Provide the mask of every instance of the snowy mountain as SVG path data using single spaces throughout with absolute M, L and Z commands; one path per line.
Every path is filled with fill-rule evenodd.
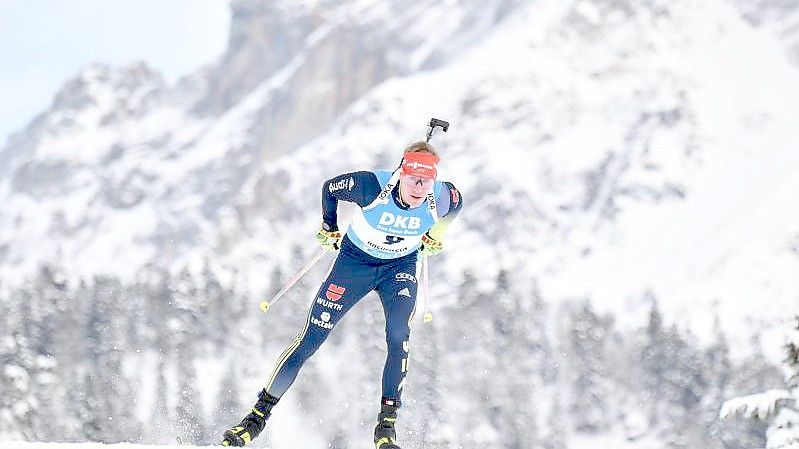
M 617 310 L 647 310 L 646 291 L 663 298 L 678 319 L 702 327 L 705 311 L 749 327 L 777 318 L 782 307 L 795 303 L 799 211 L 791 201 L 799 155 L 793 126 L 797 75 L 773 35 L 751 27 L 730 4 L 684 1 L 670 3 L 610 1 L 540 2 L 421 2 L 408 9 L 403 2 L 235 2 L 229 49 L 217 63 L 171 87 L 144 64 L 120 68 L 90 67 L 61 89 L 50 109 L 10 140 L 0 155 L 5 212 L 0 219 L 2 277 L 19 280 L 41 263 L 56 264 L 71 278 L 107 272 L 129 276 L 148 261 L 178 268 L 206 257 L 221 265 L 251 271 L 256 293 L 265 287 L 256 276 L 295 244 L 307 253 L 317 221 L 318 184 L 335 173 L 373 166 L 393 166 L 400 147 L 421 136 L 428 116 L 439 115 L 453 122 L 452 131 L 438 140 L 447 159 L 444 173 L 462 189 L 471 206 L 453 232 L 451 250 L 443 265 L 455 279 L 468 269 L 488 275 L 508 267 L 540 278 L 546 297 L 590 297 Z M 484 220 L 501 213 L 505 220 Z
M 226 254 L 230 245 L 246 245 L 255 214 L 263 214 L 264 196 L 281 190 L 261 172 L 261 165 L 325 132 L 333 122 L 353 101 L 384 80 L 428 66 L 440 65 L 449 55 L 447 46 L 478 37 L 506 14 L 512 3 L 463 2 L 448 9 L 422 4 L 408 10 L 402 2 L 382 2 L 379 8 L 355 2 L 234 2 L 233 29 L 229 49 L 217 63 L 173 86 L 164 86 L 159 76 L 143 65 L 123 68 L 90 67 L 63 88 L 49 109 L 23 131 L 12 136 L 0 156 L 3 173 L 2 194 L 9 206 L 2 219 L 3 271 L 15 277 L 44 261 L 69 266 L 67 272 L 87 276 L 108 270 L 108 259 L 123 254 L 126 260 L 109 271 L 129 273 L 148 261 L 179 265 L 205 253 Z M 296 213 L 295 208 L 281 208 L 282 198 L 269 209 L 280 214 Z M 436 34 L 423 40 L 432 22 L 437 25 Z
M 433 261 L 432 309 L 452 326 L 484 315 L 487 322 L 508 310 L 459 308 L 467 295 L 490 305 L 503 301 L 498 279 L 512 272 L 511 291 L 523 298 L 540 297 L 553 304 L 574 304 L 588 298 L 600 312 L 614 313 L 622 330 L 645 324 L 656 299 L 669 321 L 708 345 L 716 338 L 715 316 L 731 338 L 730 350 L 740 357 L 751 351 L 750 337 L 761 335 L 766 352 L 779 353 L 778 331 L 770 331 L 796 305 L 799 288 L 799 209 L 793 195 L 799 188 L 799 139 L 794 123 L 799 111 L 799 72 L 791 54 L 798 6 L 788 2 L 697 1 L 580 0 L 404 2 L 262 1 L 233 1 L 233 29 L 227 53 L 203 70 L 170 86 L 144 63 L 128 67 L 90 66 L 62 89 L 48 109 L 0 150 L 0 278 L 6 288 L 33 276 L 40 264 L 48 264 L 70 281 L 106 273 L 134 280 L 146 265 L 200 273 L 207 263 L 230 279 L 245 279 L 251 299 L 276 289 L 274 270 L 290 274 L 316 250 L 311 240 L 319 225 L 319 187 L 324 180 L 342 172 L 396 165 L 403 146 L 422 138 L 430 116 L 450 120 L 452 127 L 434 140 L 444 156 L 440 177 L 453 181 L 463 193 L 466 206 L 448 234 L 446 253 Z M 634 402 L 617 405 L 629 438 L 643 438 Z M 470 441 L 497 442 L 503 423 L 477 423 Z M 462 372 L 469 346 L 440 363 L 449 372 Z M 556 417 L 557 389 L 544 389 L 543 410 Z M 471 408 L 462 392 L 447 399 L 450 409 Z M 455 441 L 462 423 L 451 423 L 441 433 Z M 337 385 L 332 373 L 320 373 L 319 385 Z M 472 383 L 458 379 L 443 383 L 442 390 Z M 366 341 L 353 329 L 342 340 Z M 361 393 L 345 386 L 334 398 Z M 518 323 L 521 335 L 537 326 Z M 557 424 L 539 425 L 557 435 Z M 262 366 L 246 368 L 254 378 Z M 289 335 L 288 327 L 269 331 Z

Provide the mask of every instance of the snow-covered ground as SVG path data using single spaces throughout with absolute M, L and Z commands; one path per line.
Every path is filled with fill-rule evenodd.
M 173 445 L 141 445 L 125 443 L 112 444 L 92 443 L 54 443 L 32 442 L 0 441 L 0 446 L 4 449 L 135 449 L 186 449 L 198 446 L 182 445 L 177 444 Z

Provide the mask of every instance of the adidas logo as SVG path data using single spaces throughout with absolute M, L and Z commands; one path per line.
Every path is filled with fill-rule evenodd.
M 406 287 L 399 291 L 398 296 L 402 296 L 409 297 L 410 299 L 411 295 L 409 289 Z

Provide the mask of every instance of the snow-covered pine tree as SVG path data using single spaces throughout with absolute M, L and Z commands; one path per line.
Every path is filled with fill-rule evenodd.
M 692 441 L 699 446 L 707 448 L 722 447 L 731 449 L 735 447 L 746 448 L 757 447 L 746 436 L 746 428 L 736 428 L 737 438 L 726 442 L 723 438 L 725 422 L 718 417 L 718 406 L 729 393 L 735 370 L 730 355 L 729 343 L 717 315 L 714 320 L 713 341 L 699 353 L 699 373 L 705 379 L 701 403 L 697 404 L 696 413 L 692 420 L 695 425 L 693 429 Z
M 227 363 L 226 370 L 217 395 L 216 405 L 209 428 L 224 428 L 234 422 L 238 422 L 246 409 L 246 406 L 240 401 L 240 390 L 238 385 L 241 377 L 241 369 L 238 357 L 231 357 Z
M 642 330 L 638 345 L 638 366 L 640 381 L 638 388 L 642 395 L 640 399 L 648 413 L 648 431 L 657 434 L 671 445 L 678 446 L 700 445 L 698 434 L 706 431 L 696 417 L 701 414 L 704 396 L 712 379 L 702 371 L 704 354 L 697 346 L 691 343 L 697 339 L 689 334 L 685 335 L 674 325 L 666 327 L 654 296 L 650 294 L 652 304 L 648 325 Z
M 599 433 L 607 430 L 613 418 L 610 412 L 610 393 L 611 387 L 608 383 L 608 378 L 606 357 L 608 340 L 612 333 L 613 325 L 613 318 L 599 316 L 593 309 L 589 301 L 585 299 L 569 311 L 571 325 L 567 337 L 563 343 L 567 356 L 569 370 L 565 375 L 569 376 L 569 387 L 572 392 L 567 411 L 571 416 L 575 431 L 579 433 Z
M 68 362 L 63 357 L 59 363 L 57 357 L 65 346 L 74 346 L 74 336 L 79 334 L 76 329 L 72 329 L 75 333 L 67 335 L 60 332 L 68 312 L 65 292 L 66 286 L 57 274 L 55 269 L 45 265 L 40 268 L 31 286 L 34 315 L 33 332 L 29 337 L 36 355 L 33 383 L 34 392 L 38 405 L 30 425 L 41 440 L 52 441 L 63 441 L 65 430 L 65 420 L 51 420 L 51 410 L 65 408 L 65 392 L 61 384 L 63 379 L 61 370 Z M 57 340 L 58 335 L 64 340 Z
M 725 418 L 736 415 L 741 415 L 748 418 L 768 421 L 770 424 L 766 432 L 766 449 L 799 448 L 799 315 L 794 317 L 792 329 L 786 336 L 787 342 L 785 346 L 786 356 L 783 362 L 785 377 L 785 388 L 768 390 L 760 393 L 738 397 L 725 401 L 720 410 L 720 416 Z
M 551 398 L 551 406 L 546 416 L 545 432 L 542 436 L 542 449 L 564 449 L 568 448 L 568 435 L 564 430 L 563 425 L 565 421 L 561 398 L 558 390 L 555 388 Z
M 422 447 L 430 449 L 442 449 L 451 447 L 451 414 L 445 412 L 443 405 L 442 383 L 444 374 L 441 369 L 441 356 L 440 337 L 436 323 L 424 326 L 417 325 L 413 332 L 415 342 L 411 358 L 413 362 L 413 378 L 409 383 L 412 389 L 409 393 L 410 401 L 406 399 L 405 412 L 413 417 L 415 430 L 419 435 L 415 438 Z
M 132 408 L 132 392 L 127 378 L 123 370 L 125 323 L 126 317 L 117 307 L 125 301 L 121 297 L 122 288 L 119 279 L 113 277 L 99 276 L 94 279 L 93 293 L 90 298 L 89 315 L 86 332 L 87 354 L 88 359 L 86 380 L 87 384 L 86 399 L 86 409 L 90 417 L 85 426 L 85 438 L 91 441 L 98 441 L 108 443 L 131 441 L 139 432 Z
M 178 376 L 177 403 L 175 409 L 175 418 L 178 435 L 185 441 L 195 444 L 201 443 L 205 438 L 205 425 L 197 382 L 196 372 L 193 364 L 194 360 L 194 354 L 190 343 L 184 341 L 178 346 L 176 374 Z
M 168 402 L 168 385 L 166 379 L 166 362 L 164 354 L 159 351 L 156 377 L 156 381 L 154 402 L 148 424 L 146 438 L 150 441 L 158 443 L 173 443 L 176 433 L 173 422 L 170 416 Z
M 640 368 L 642 372 L 640 379 L 642 383 L 640 386 L 645 395 L 643 402 L 647 411 L 649 428 L 654 427 L 659 421 L 659 398 L 663 396 L 662 388 L 665 383 L 665 367 L 663 361 L 667 359 L 668 348 L 665 344 L 663 318 L 657 305 L 656 299 L 650 294 L 652 304 L 647 325 L 644 331 L 644 337 L 639 349 Z
M 57 393 L 53 400 L 58 402 L 53 406 L 64 411 L 57 425 L 62 427 L 63 431 L 61 436 L 64 441 L 82 441 L 82 429 L 84 412 L 81 408 L 82 399 L 85 394 L 84 376 L 86 371 L 86 364 L 85 349 L 83 344 L 75 344 L 75 336 L 83 336 L 87 327 L 88 307 L 90 303 L 88 299 L 92 293 L 84 281 L 80 281 L 73 289 L 64 284 L 63 297 L 57 304 L 56 324 L 54 330 L 54 356 L 57 361 L 55 374 L 57 379 Z
M 0 392 L 0 433 L 30 440 L 58 438 L 62 430 L 58 423 L 48 424 L 49 414 L 47 410 L 55 405 L 52 401 L 59 387 L 55 375 L 56 364 L 53 354 L 53 326 L 54 314 L 50 303 L 54 297 L 52 285 L 46 286 L 46 281 L 42 280 L 40 289 L 39 284 L 41 276 L 26 282 L 24 286 L 13 291 L 5 302 L 8 306 L 8 328 L 0 341 Z
M 549 356 L 549 345 L 546 332 L 546 320 L 547 312 L 535 281 L 521 270 L 512 271 L 500 270 L 496 282 L 496 294 L 493 300 L 494 329 L 503 349 L 496 352 L 497 364 L 501 369 L 495 374 L 499 377 L 489 390 L 497 402 L 503 405 L 494 424 L 500 432 L 502 447 L 516 449 L 540 447 L 538 422 L 542 407 L 543 379 Z
M 198 342 L 202 341 L 201 324 L 201 317 L 204 306 L 198 298 L 198 291 L 195 280 L 187 268 L 183 268 L 170 286 L 173 299 L 174 317 L 171 321 L 175 350 L 177 385 L 177 401 L 175 411 L 176 426 L 178 435 L 188 442 L 196 444 L 205 439 L 205 424 L 200 396 L 196 386 L 197 382 L 197 375 L 194 364 L 196 359 L 199 346 Z
M 31 374 L 28 367 L 34 358 L 26 337 L 20 331 L 15 331 L 7 335 L 0 335 L 0 377 L 0 429 L 0 436 L 14 439 L 31 437 L 27 423 L 36 405 L 32 396 Z
M 234 328 L 235 320 L 231 315 L 230 308 L 227 303 L 233 299 L 223 287 L 211 265 L 206 258 L 199 280 L 198 294 L 202 299 L 203 309 L 200 318 L 204 337 L 214 343 L 214 351 L 220 351 L 224 349 L 227 341 L 230 337 L 230 330 Z
M 59 350 L 60 366 L 60 382 L 68 386 L 65 399 L 64 415 L 65 425 L 67 432 L 66 437 L 71 441 L 86 441 L 84 429 L 86 423 L 90 420 L 91 410 L 88 406 L 87 395 L 88 388 L 87 383 L 88 359 L 84 342 L 80 344 L 74 344 L 74 336 L 79 335 L 83 339 L 87 333 L 90 307 L 92 303 L 91 299 L 94 293 L 92 288 L 86 281 L 81 280 L 70 294 L 73 303 L 63 317 L 62 324 L 58 328 L 59 334 L 55 341 L 67 343 Z
M 447 408 L 453 408 L 458 420 L 452 419 L 453 430 L 460 439 L 459 443 L 465 447 L 501 446 L 499 442 L 501 437 L 493 424 L 495 414 L 502 406 L 489 390 L 491 384 L 502 382 L 498 377 L 502 372 L 501 367 L 497 366 L 497 351 L 505 347 L 508 341 L 502 341 L 497 335 L 492 317 L 494 313 L 493 296 L 479 291 L 476 275 L 470 271 L 465 271 L 457 291 L 457 302 L 440 312 L 441 317 L 436 323 L 441 326 L 442 346 L 447 350 L 441 361 L 444 377 L 444 395 Z

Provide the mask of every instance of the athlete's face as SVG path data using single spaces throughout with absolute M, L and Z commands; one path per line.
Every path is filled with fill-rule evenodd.
M 422 204 L 425 200 L 426 196 L 431 190 L 434 183 L 434 179 L 430 179 L 404 174 L 400 174 L 400 194 L 401 198 L 404 202 L 412 207 L 416 207 Z

